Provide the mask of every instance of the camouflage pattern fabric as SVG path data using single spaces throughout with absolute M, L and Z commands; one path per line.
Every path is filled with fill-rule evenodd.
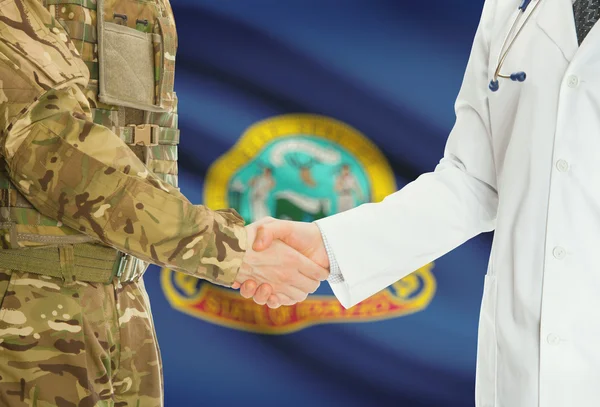
M 65 286 L 60 279 L 0 269 L 0 374 L 0 405 L 7 407 L 161 407 L 163 395 L 161 362 L 147 296 L 142 280 L 122 285 L 117 281 L 107 285 L 75 282 Z
M 105 0 L 105 14 L 109 19 L 125 12 L 130 19 L 121 22 L 135 29 L 170 37 L 155 46 L 156 62 L 163 64 L 155 70 L 157 102 L 168 108 L 166 112 L 127 111 L 98 101 L 97 0 L 0 0 L 0 226 L 0 250 L 16 250 L 51 244 L 72 244 L 97 241 L 147 261 L 230 287 L 234 281 L 247 245 L 243 221 L 234 210 L 213 211 L 191 203 L 176 187 L 178 141 L 176 95 L 172 92 L 176 38 L 174 21 L 168 1 Z M 0 405 L 4 407 L 162 407 L 162 367 L 147 296 L 141 278 L 133 283 L 94 284 L 5 269 L 0 267 Z M 121 138 L 124 125 L 150 123 L 159 126 L 166 144 L 147 148 L 127 145 Z M 124 124 L 122 116 L 135 120 Z
M 232 284 L 241 265 L 246 243 L 243 221 L 235 211 L 211 211 L 202 206 L 192 204 L 174 187 L 163 181 L 150 171 L 124 142 L 108 128 L 93 122 L 87 92 L 89 71 L 78 50 L 61 24 L 38 0 L 5 0 L 0 3 L 0 145 L 11 181 L 40 214 L 59 221 L 59 226 L 72 233 L 84 234 L 146 261 L 177 270 L 227 286 Z M 17 231 L 22 221 L 11 219 Z M 11 235 L 7 232 L 3 240 L 10 240 Z M 161 2 L 157 2 L 161 9 L 167 6 Z

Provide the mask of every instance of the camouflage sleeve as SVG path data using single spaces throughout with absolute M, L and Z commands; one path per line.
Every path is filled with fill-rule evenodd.
M 82 91 L 88 82 L 88 71 L 62 28 L 36 0 L 7 0 L 0 2 L 0 145 L 12 182 L 40 212 L 105 243 L 147 261 L 174 269 L 224 285 L 232 285 L 241 264 L 246 244 L 246 235 L 241 218 L 233 211 L 212 211 L 202 206 L 192 204 L 174 188 L 163 182 L 150 172 L 122 140 L 105 127 L 92 123 L 88 101 Z

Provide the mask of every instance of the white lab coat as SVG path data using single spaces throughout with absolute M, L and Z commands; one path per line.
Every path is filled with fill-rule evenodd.
M 524 70 L 529 78 L 522 84 L 501 80 L 497 94 L 487 90 L 506 34 L 515 17 L 520 0 L 487 0 L 456 106 L 457 121 L 449 137 L 443 159 L 433 173 L 426 174 L 380 203 L 368 205 L 319 221 L 343 273 L 346 283 L 331 285 L 344 307 L 352 306 L 478 234 L 496 229 L 485 285 L 480 315 L 476 391 L 476 407 L 563 407 L 600 406 L 600 22 L 578 49 L 571 0 L 543 0 L 506 59 L 503 74 Z

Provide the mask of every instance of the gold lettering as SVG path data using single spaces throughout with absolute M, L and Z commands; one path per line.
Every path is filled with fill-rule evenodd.
M 307 319 L 311 314 L 313 305 L 312 300 L 311 301 L 310 299 L 306 301 L 301 303 L 296 306 L 296 314 L 298 319 L 301 320 Z
M 212 314 L 219 314 L 220 312 L 220 303 L 218 299 L 211 293 L 207 294 L 205 305 L 206 303 L 206 311 Z
M 253 311 L 257 325 L 262 326 L 267 326 L 271 325 L 271 322 L 269 318 L 268 314 L 266 310 L 269 309 L 265 306 L 260 306 L 256 304 L 252 303 L 253 307 Z
M 320 317 L 322 316 L 324 312 L 324 308 L 322 304 L 323 303 L 319 301 L 314 304 L 312 308 L 311 313 L 313 317 Z
M 233 301 L 231 305 L 231 314 L 232 319 L 234 319 L 238 321 L 241 321 L 248 322 L 242 306 L 241 307 L 240 301 Z
M 343 314 L 343 310 L 341 304 L 340 304 L 335 300 L 333 300 L 328 303 L 327 308 L 328 308 L 327 315 L 333 317 L 341 316 Z
M 231 304 L 229 300 L 224 296 L 221 294 L 222 295 L 217 295 L 220 301 L 221 311 L 221 315 L 222 317 L 230 319 L 231 317 Z
M 290 322 L 292 314 L 292 307 L 281 307 L 276 309 L 268 309 L 269 316 L 274 325 L 282 325 Z

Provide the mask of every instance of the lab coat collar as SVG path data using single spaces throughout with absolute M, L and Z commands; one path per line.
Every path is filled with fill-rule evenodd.
M 573 10 L 573 4 L 572 0 L 537 0 L 541 1 L 539 13 L 536 20 L 538 25 L 555 44 L 559 47 L 567 61 L 571 61 L 578 49 L 578 45 L 574 19 Z

